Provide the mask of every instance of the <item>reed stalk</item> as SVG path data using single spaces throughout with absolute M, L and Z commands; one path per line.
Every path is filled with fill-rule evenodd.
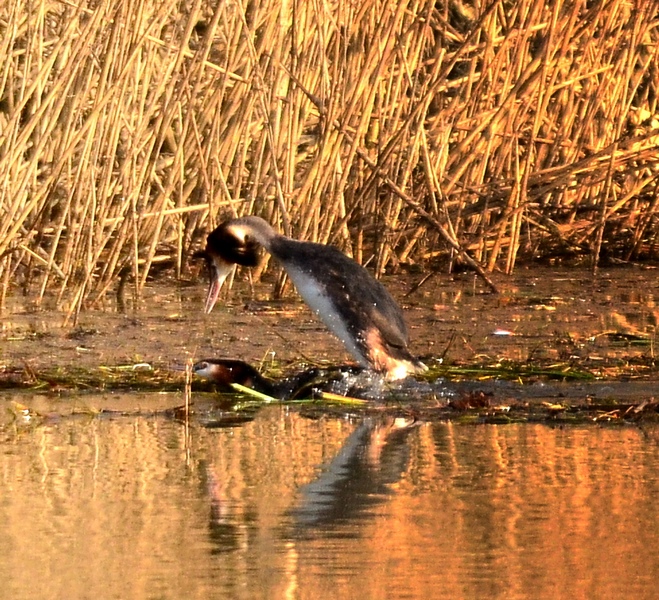
M 191 253 L 203 243 L 204 235 L 224 217 L 260 213 L 288 235 L 336 244 L 380 274 L 414 263 L 450 264 L 456 255 L 483 274 L 498 269 L 511 273 L 519 260 L 565 253 L 574 259 L 657 260 L 659 155 L 659 0 L 588 3 L 583 0 L 491 2 L 410 0 L 325 1 L 265 0 L 159 2 L 14 0 L 0 5 L 0 301 L 16 287 L 27 289 L 37 304 L 50 293 L 71 318 L 129 278 L 138 296 L 156 265 L 165 262 L 177 276 L 186 277 Z

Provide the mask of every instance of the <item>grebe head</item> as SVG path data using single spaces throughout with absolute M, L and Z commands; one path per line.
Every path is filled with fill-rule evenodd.
M 204 359 L 194 364 L 192 368 L 193 373 L 222 386 L 228 387 L 233 383 L 237 383 L 249 387 L 253 387 L 263 379 L 256 369 L 241 360 L 223 359 Z
M 206 248 L 202 251 L 195 253 L 194 257 L 205 259 L 208 268 L 210 283 L 205 306 L 205 312 L 210 314 L 218 298 L 221 288 L 228 275 L 234 270 L 236 264 L 250 267 L 258 265 L 259 255 L 259 246 L 255 239 L 249 235 L 245 227 L 240 225 L 239 221 L 230 221 L 222 224 L 208 235 Z

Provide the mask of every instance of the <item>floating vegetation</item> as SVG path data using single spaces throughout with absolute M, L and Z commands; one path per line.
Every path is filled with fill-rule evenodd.
M 445 377 L 452 380 L 467 379 L 480 381 L 494 379 L 513 380 L 521 383 L 538 380 L 543 378 L 552 380 L 571 381 L 592 380 L 596 379 L 596 375 L 580 366 L 572 364 L 549 364 L 545 366 L 526 363 L 518 363 L 506 360 L 492 365 L 442 365 L 434 366 L 429 370 L 427 377 L 433 379 L 440 377 Z
M 239 393 L 255 399 L 259 404 L 266 404 L 280 402 L 281 400 L 273 397 L 269 395 L 237 383 L 232 383 L 231 386 L 234 389 Z
M 181 391 L 186 381 L 184 371 L 145 363 L 138 363 L 130 365 L 102 366 L 92 369 L 73 366 L 35 369 L 28 366 L 0 366 L 0 389 L 23 389 L 48 392 L 79 391 Z M 523 385 L 541 381 L 582 382 L 593 382 L 603 379 L 603 372 L 609 381 L 637 379 L 656 379 L 659 375 L 659 368 L 654 360 L 623 361 L 619 364 L 597 365 L 597 369 L 589 369 L 582 365 L 567 363 L 518 363 L 509 360 L 499 361 L 495 364 L 432 365 L 428 372 L 418 377 L 419 381 L 433 382 L 442 379 L 453 382 L 466 381 L 476 382 L 499 381 L 512 381 Z M 280 399 L 233 382 L 231 386 L 238 394 L 247 395 L 262 403 L 280 402 Z M 213 391 L 217 387 L 211 382 L 202 378 L 193 378 L 192 387 L 195 391 Z M 322 396 L 329 401 L 349 402 L 350 398 L 326 391 Z M 273 367 L 278 377 L 291 377 L 292 373 L 280 365 L 275 363 Z M 322 372 L 312 386 L 305 380 L 304 389 L 323 388 Z M 334 370 L 328 369 L 328 374 L 333 374 Z M 291 395 L 295 397 L 295 389 Z
M 28 366 L 20 367 L 7 366 L 0 368 L 0 390 L 22 389 L 40 392 L 55 392 L 74 391 L 78 392 L 123 391 L 179 391 L 183 389 L 184 373 L 163 368 L 154 368 L 141 362 L 135 365 L 101 366 L 95 369 L 89 369 L 72 366 L 68 367 L 59 366 L 52 368 L 34 369 Z M 204 382 L 199 382 L 199 387 L 203 388 Z

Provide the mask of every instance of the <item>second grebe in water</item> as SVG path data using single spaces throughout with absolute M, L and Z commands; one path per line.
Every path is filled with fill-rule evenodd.
M 360 367 L 350 366 L 342 366 L 330 368 L 312 367 L 278 380 L 269 379 L 260 374 L 254 367 L 240 360 L 217 358 L 208 358 L 196 362 L 192 368 L 192 372 L 212 382 L 218 387 L 220 392 L 229 393 L 235 392 L 231 385 L 236 383 L 272 397 L 282 400 L 291 400 L 299 398 L 313 398 L 320 392 L 327 391 L 344 395 L 348 392 L 354 390 L 353 386 L 359 383 L 358 376 L 364 370 Z
M 231 385 L 236 383 L 254 390 L 281 399 L 274 382 L 261 375 L 255 368 L 241 360 L 227 359 L 204 359 L 195 363 L 192 368 L 193 373 L 213 382 L 224 392 L 233 392 Z
M 256 216 L 247 216 L 225 222 L 208 235 L 206 249 L 201 254 L 208 262 L 211 281 L 204 311 L 209 313 L 216 302 L 223 282 L 236 265 L 255 266 L 258 261 L 258 246 L 262 247 L 280 262 L 304 300 L 360 364 L 384 376 L 389 380 L 397 380 L 427 368 L 411 355 L 407 348 L 408 332 L 401 309 L 383 285 L 372 277 L 367 270 L 332 246 L 292 239 L 276 233 L 266 221 Z

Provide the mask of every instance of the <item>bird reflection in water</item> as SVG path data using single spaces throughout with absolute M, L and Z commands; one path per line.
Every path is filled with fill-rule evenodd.
M 355 529 L 339 527 L 369 516 L 371 510 L 386 500 L 392 494 L 392 485 L 399 481 L 409 462 L 409 451 L 408 436 L 418 423 L 413 419 L 405 417 L 369 418 L 364 419 L 346 440 L 339 452 L 322 470 L 319 476 L 313 481 L 301 488 L 299 504 L 290 512 L 294 532 L 303 535 L 322 532 L 349 535 Z
M 407 417 L 366 417 L 346 439 L 341 448 L 331 461 L 322 467 L 317 478 L 299 489 L 297 505 L 289 510 L 282 534 L 286 537 L 301 538 L 324 536 L 356 536 L 359 530 L 358 524 L 372 515 L 372 511 L 390 497 L 396 484 L 408 468 L 410 451 L 408 437 L 419 422 Z M 235 500 L 230 500 L 212 466 L 204 462 L 199 467 L 204 476 L 203 483 L 209 498 L 209 536 L 215 554 L 233 552 L 248 542 L 250 525 L 238 513 L 245 513 L 235 506 Z

